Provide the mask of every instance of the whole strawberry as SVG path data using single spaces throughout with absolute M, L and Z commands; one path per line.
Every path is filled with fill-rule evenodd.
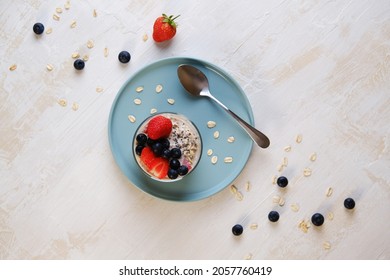
M 172 123 L 170 119 L 163 116 L 156 116 L 150 120 L 148 124 L 146 129 L 146 133 L 147 133 L 149 138 L 153 140 L 157 140 L 161 138 L 167 138 L 170 134 L 172 130 Z
M 179 16 L 174 17 L 173 15 L 168 16 L 165 14 L 161 14 L 163 15 L 159 17 L 155 20 L 153 28 L 153 39 L 157 42 L 161 42 L 172 39 L 175 36 L 176 32 L 177 25 L 174 20 L 178 18 Z

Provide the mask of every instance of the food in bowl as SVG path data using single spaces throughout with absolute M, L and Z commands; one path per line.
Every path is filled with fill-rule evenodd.
M 133 143 L 134 156 L 138 164 L 145 173 L 152 178 L 161 181 L 176 181 L 181 179 L 186 176 L 194 170 L 200 159 L 202 151 L 202 144 L 200 135 L 198 130 L 192 122 L 188 118 L 183 115 L 174 113 L 160 113 L 147 118 L 140 126 L 136 132 Z

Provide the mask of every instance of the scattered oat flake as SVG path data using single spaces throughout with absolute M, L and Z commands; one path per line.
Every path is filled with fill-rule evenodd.
M 305 168 L 303 171 L 303 175 L 306 177 L 307 177 L 311 176 L 312 172 L 313 171 L 309 168 Z
M 94 43 L 93 40 L 88 40 L 87 43 L 87 47 L 90 49 L 94 47 Z
M 283 171 L 283 167 L 284 168 L 283 164 L 279 164 L 281 165 L 278 165 L 277 170 L 279 172 Z
M 227 163 L 232 163 L 233 161 L 233 157 L 229 156 L 228 156 L 224 158 L 224 162 Z
M 334 215 L 333 212 L 329 212 L 327 215 L 328 220 L 333 220 L 334 219 Z
M 46 31 L 46 34 L 51 34 L 52 32 L 52 28 L 48 28 Z
M 248 180 L 245 185 L 245 188 L 248 193 L 251 189 L 251 184 Z
M 212 128 L 216 126 L 216 122 L 214 121 L 208 121 L 207 123 L 207 127 L 210 128 Z
M 229 138 L 228 136 L 227 142 L 229 143 L 233 143 L 235 140 L 234 136 L 230 136 Z
M 57 21 L 61 20 L 60 19 L 60 18 L 57 14 L 53 14 L 53 19 Z
M 326 196 L 329 197 L 333 194 L 333 188 L 332 187 L 328 187 L 327 191 L 326 192 Z
M 140 86 L 136 88 L 136 92 L 138 93 L 142 92 L 144 88 L 141 86 Z
M 210 156 L 213 154 L 213 150 L 212 149 L 208 149 L 207 151 L 207 155 Z
M 96 90 L 96 92 L 100 93 L 104 91 L 105 90 L 101 87 L 97 87 Z
M 310 159 L 311 161 L 315 161 L 317 158 L 317 154 L 316 153 L 312 153 L 310 156 Z
M 54 69 L 53 65 L 49 64 L 47 64 L 46 67 L 48 71 L 52 71 Z
M 284 147 L 284 151 L 289 152 L 291 151 L 291 146 L 289 145 Z
M 310 228 L 310 223 L 307 221 L 303 220 L 299 223 L 298 227 L 305 233 L 307 233 L 309 228 Z
M 290 205 L 292 211 L 297 212 L 298 212 L 300 208 L 299 205 L 300 204 L 294 203 L 292 205 L 291 203 L 291 207 Z
M 135 103 L 133 104 L 140 105 L 142 103 L 141 99 L 137 98 L 136 99 L 135 98 L 133 102 Z
M 109 51 L 107 47 L 105 47 L 104 50 L 104 57 L 108 57 L 109 53 Z
M 171 98 L 167 99 L 167 102 L 171 105 L 173 105 L 175 102 L 175 100 Z
M 272 184 L 276 184 L 277 182 L 277 177 L 275 174 L 272 178 Z
M 234 196 L 238 191 L 238 189 L 237 188 L 234 184 L 230 186 L 230 191 Z
M 63 107 L 66 107 L 67 105 L 67 100 L 62 98 L 58 100 L 59 105 Z
M 134 123 L 136 121 L 136 117 L 133 115 L 128 115 L 128 118 L 131 123 Z
M 57 7 L 56 9 L 56 13 L 60 13 L 59 14 L 63 12 L 62 8 L 61 7 Z
M 283 205 L 284 207 L 285 201 L 283 197 L 282 197 L 281 197 L 278 203 L 278 205 L 282 207 Z
M 157 109 L 156 108 L 152 108 L 150 111 L 150 114 L 154 114 L 157 113 Z
M 88 55 L 84 55 L 82 59 L 85 61 L 88 61 L 89 60 L 89 56 Z
M 299 133 L 296 137 L 295 141 L 297 142 L 295 143 L 301 143 L 303 138 L 302 137 L 301 133 L 300 135 Z
M 218 158 L 215 154 L 214 156 L 212 156 L 211 160 L 212 164 L 216 164 L 218 160 Z
M 250 252 L 249 254 L 248 254 L 245 256 L 245 260 L 251 260 L 253 256 Z
M 15 64 L 14 64 L 10 66 L 9 69 L 11 71 L 13 71 L 17 69 L 17 65 Z
M 157 85 L 155 91 L 157 92 L 155 93 L 160 93 L 163 89 L 162 85 Z
M 69 10 L 71 6 L 70 1 L 68 1 L 64 4 L 64 8 L 67 10 Z
M 75 102 L 73 102 L 72 106 L 72 110 L 77 111 L 79 107 L 79 104 Z
M 287 167 L 288 163 L 288 158 L 286 157 L 284 157 L 282 163 L 283 166 L 286 167 Z
M 250 229 L 255 230 L 258 228 L 258 224 L 257 223 L 253 223 L 250 225 Z
M 281 198 L 282 197 L 275 195 L 277 196 L 274 196 L 272 200 L 274 204 L 275 203 L 278 204 Z
M 72 52 L 72 58 L 74 58 L 75 59 L 80 57 L 80 54 L 78 52 L 74 52 L 73 54 Z
M 142 35 L 142 41 L 146 42 L 149 38 L 148 34 L 145 33 L 143 37 Z
M 77 22 L 74 20 L 73 20 L 70 25 L 71 28 L 75 28 L 77 26 Z
M 220 135 L 219 131 L 216 131 L 213 133 L 213 137 L 216 139 L 218 139 Z
M 97 10 L 95 8 L 93 11 L 93 17 L 97 17 Z
M 238 190 L 235 196 L 238 201 L 242 201 L 243 200 L 243 196 L 241 192 L 239 191 Z
M 326 251 L 327 250 L 331 249 L 331 245 L 329 241 L 325 241 L 324 243 L 323 241 L 323 247 Z

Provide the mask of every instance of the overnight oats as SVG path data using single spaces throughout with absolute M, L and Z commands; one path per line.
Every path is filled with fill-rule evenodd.
M 202 151 L 202 147 L 201 138 L 199 132 L 192 122 L 184 116 L 180 114 L 170 113 L 161 113 L 152 116 L 145 120 L 136 131 L 133 143 L 134 156 L 138 164 L 147 175 L 154 179 L 161 181 L 175 181 L 187 176 L 190 172 L 194 170 L 200 159 Z

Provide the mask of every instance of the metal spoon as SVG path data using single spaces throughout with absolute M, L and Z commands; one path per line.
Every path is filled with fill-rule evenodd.
M 179 79 L 184 88 L 188 91 L 189 94 L 196 97 L 201 96 L 205 96 L 210 98 L 218 104 L 237 121 L 240 125 L 249 135 L 257 145 L 263 148 L 267 148 L 270 144 L 268 137 L 242 119 L 212 95 L 209 90 L 209 85 L 208 80 L 204 73 L 197 68 L 190 65 L 183 64 L 178 67 L 177 71 Z

